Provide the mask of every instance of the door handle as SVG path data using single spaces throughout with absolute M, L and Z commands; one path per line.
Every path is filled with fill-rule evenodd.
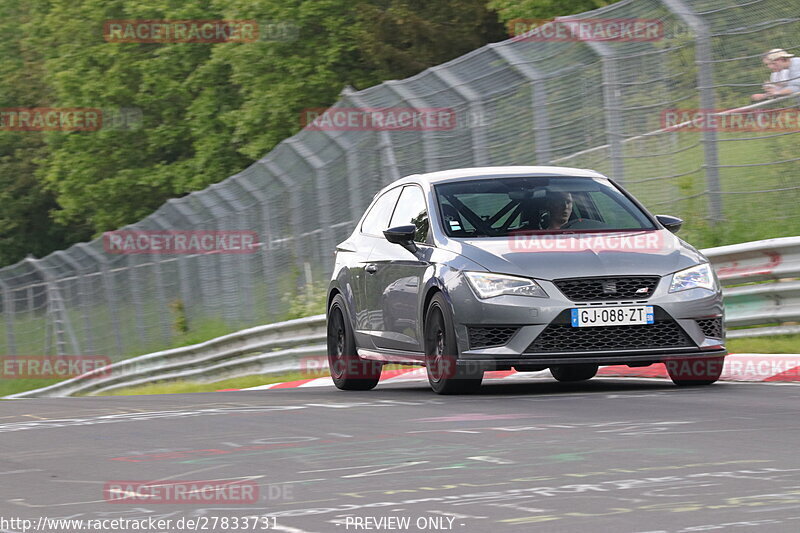
M 365 267 L 366 272 L 373 274 L 376 272 L 377 272 L 378 268 L 375 264 L 371 264 Z

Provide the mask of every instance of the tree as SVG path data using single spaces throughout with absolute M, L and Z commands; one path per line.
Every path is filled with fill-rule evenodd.
M 0 213 L 1 264 L 16 260 L 31 250 L 39 256 L 79 239 L 137 221 L 158 208 L 165 200 L 204 188 L 245 168 L 301 128 L 301 110 L 332 106 L 344 86 L 366 88 L 386 80 L 406 77 L 507 36 L 496 15 L 480 0 L 205 0 L 195 2 L 100 0 L 7 0 L 1 9 L 0 89 L 8 107 L 85 107 L 106 109 L 135 108 L 142 112 L 139 128 L 76 132 L 0 132 L 0 184 L 3 202 Z M 265 28 L 277 24 L 297 30 L 250 43 L 114 43 L 103 39 L 103 26 L 106 21 L 127 19 L 206 20 L 256 20 Z

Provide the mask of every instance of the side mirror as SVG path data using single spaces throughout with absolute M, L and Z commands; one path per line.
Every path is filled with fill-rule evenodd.
M 682 219 L 676 217 L 665 215 L 656 215 L 656 218 L 666 229 L 674 234 L 678 232 L 681 228 L 683 223 Z
M 405 225 L 387 229 L 383 231 L 384 237 L 391 243 L 400 245 L 413 253 L 417 252 L 417 247 L 414 241 L 414 237 L 416 233 L 416 227 L 413 225 Z

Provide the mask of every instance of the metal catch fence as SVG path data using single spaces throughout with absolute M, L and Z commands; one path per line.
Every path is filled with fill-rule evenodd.
M 123 229 L 137 231 L 256 231 L 261 244 L 252 254 L 109 254 L 100 239 L 0 269 L 0 347 L 8 354 L 102 354 L 117 360 L 169 346 L 177 335 L 175 323 L 229 330 L 291 318 L 331 271 L 333 246 L 346 237 L 377 189 L 399 177 L 420 172 L 484 165 L 553 164 L 596 169 L 620 181 L 653 211 L 684 217 L 687 239 L 702 246 L 800 234 L 800 157 L 796 124 L 776 132 L 665 127 L 665 111 L 734 108 L 746 104 L 768 75 L 760 55 L 772 47 L 800 52 L 800 20 L 796 3 L 781 0 L 625 0 L 604 8 L 575 16 L 569 20 L 645 19 L 658 21 L 663 34 L 651 41 L 538 40 L 522 37 L 490 45 L 404 80 L 387 82 L 361 91 L 345 89 L 334 108 L 448 108 L 457 119 L 453 128 L 407 131 L 302 130 L 245 170 L 200 192 L 169 201 L 150 216 Z M 768 108 L 795 106 L 794 97 L 759 105 Z

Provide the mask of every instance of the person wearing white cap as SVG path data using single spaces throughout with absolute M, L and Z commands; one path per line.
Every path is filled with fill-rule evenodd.
M 766 58 L 775 64 L 782 71 L 786 71 L 783 75 L 783 80 L 776 88 L 767 90 L 770 97 L 777 97 L 800 93 L 800 58 L 795 57 L 794 55 L 784 50 L 780 50 L 770 53 Z
M 770 60 L 769 56 L 777 52 L 783 52 L 783 49 L 773 49 L 762 56 L 763 63 L 771 72 L 769 82 L 763 85 L 764 93 L 759 93 L 752 95 L 752 99 L 756 101 L 761 101 L 770 98 L 772 92 L 778 89 L 785 83 L 788 72 L 778 67 L 775 62 Z

